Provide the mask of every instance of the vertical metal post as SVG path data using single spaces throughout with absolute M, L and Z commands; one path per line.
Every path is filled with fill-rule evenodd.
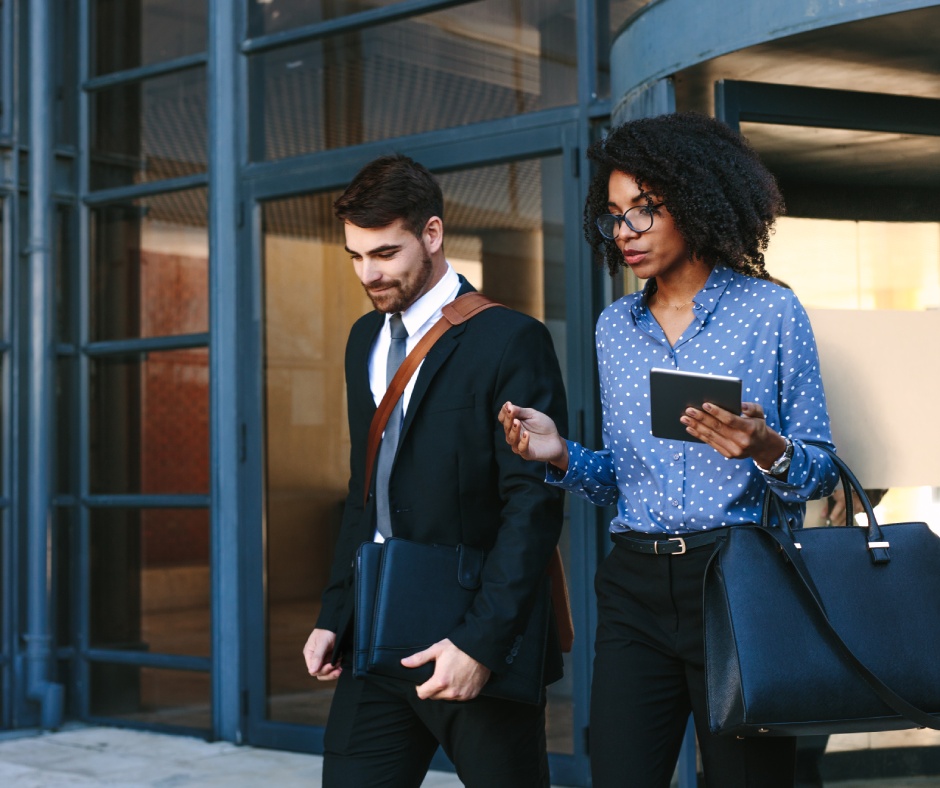
M 210 370 L 210 454 L 211 472 L 212 662 L 213 734 L 220 739 L 238 742 L 242 739 L 240 612 L 238 557 L 240 553 L 239 500 L 239 434 L 237 340 L 237 284 L 239 267 L 238 232 L 238 177 L 241 162 L 238 131 L 244 119 L 239 115 L 238 86 L 243 80 L 242 65 L 238 51 L 238 14 L 229 0 L 209 0 L 208 82 Z
M 50 547 L 51 513 L 50 479 L 51 475 L 53 396 L 53 288 L 52 251 L 54 205 L 52 197 L 53 133 L 53 113 L 51 32 L 52 18 L 48 0 L 31 0 L 29 4 L 29 240 L 28 244 L 29 326 L 27 401 L 27 528 L 28 584 L 26 648 L 28 697 L 41 705 L 41 723 L 44 728 L 56 728 L 61 724 L 64 693 L 63 686 L 49 681 L 54 659 L 50 617 L 51 575 Z

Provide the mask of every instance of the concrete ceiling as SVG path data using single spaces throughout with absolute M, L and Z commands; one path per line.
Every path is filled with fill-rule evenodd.
M 714 85 L 717 80 L 741 80 L 933 98 L 940 100 L 940 5 L 818 30 L 731 53 L 675 74 L 677 107 L 714 114 Z M 753 123 L 742 123 L 742 130 L 780 180 L 791 214 L 828 215 L 834 218 L 870 218 L 890 203 L 895 214 L 886 218 L 939 221 L 940 217 L 940 127 L 933 136 Z

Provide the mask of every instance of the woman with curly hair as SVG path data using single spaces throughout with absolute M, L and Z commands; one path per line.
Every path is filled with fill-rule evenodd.
M 603 310 L 595 328 L 605 448 L 597 452 L 562 438 L 549 418 L 534 410 L 506 402 L 499 417 L 511 447 L 524 458 L 548 463 L 546 480 L 602 506 L 618 506 L 610 527 L 613 548 L 594 578 L 598 604 L 590 731 L 590 752 L 594 787 L 666 788 L 671 782 L 689 713 L 693 714 L 707 785 L 719 788 L 773 788 L 794 785 L 794 738 L 737 738 L 711 734 L 706 712 L 701 581 L 718 537 L 729 528 L 759 520 L 764 492 L 769 488 L 799 521 L 809 498 L 828 495 L 838 478 L 828 454 L 804 441 L 832 442 L 815 341 L 806 313 L 792 291 L 769 281 L 762 257 L 774 220 L 784 207 L 774 179 L 742 137 L 710 117 L 683 113 L 633 121 L 615 128 L 588 152 L 596 167 L 585 208 L 584 225 L 588 242 L 602 257 L 612 276 L 625 267 L 647 282 L 641 291 L 623 297 Z M 664 440 L 651 434 L 649 379 L 653 367 L 741 377 L 744 400 L 739 414 L 709 403 L 683 412 L 687 440 Z

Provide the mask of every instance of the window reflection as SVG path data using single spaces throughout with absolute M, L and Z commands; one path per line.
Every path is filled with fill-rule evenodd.
M 117 717 L 130 721 L 163 726 L 178 726 L 209 731 L 212 726 L 211 701 L 211 682 L 209 673 L 151 668 L 132 665 L 101 663 L 92 663 L 90 675 L 91 715 L 99 717 Z
M 274 159 L 514 115 L 577 102 L 575 11 L 573 0 L 519 4 L 488 0 L 253 56 L 250 68 L 250 87 L 254 102 L 264 107 L 250 131 L 252 159 Z
M 95 358 L 90 361 L 90 491 L 94 494 L 209 494 L 209 378 L 207 349 L 150 352 L 142 358 Z
M 322 22 L 363 11 L 394 5 L 402 0 L 325 0 L 321 2 L 310 2 L 310 0 L 249 0 L 249 35 L 254 36 L 264 35 Z
M 93 74 L 99 75 L 153 64 L 205 51 L 207 47 L 207 0 L 93 0 L 89 3 L 92 22 Z
M 94 341 L 207 332 L 208 328 L 208 249 L 206 192 L 202 188 L 94 208 L 92 214 L 90 333 Z
M 200 67 L 142 81 L 98 90 L 90 94 L 92 127 L 90 180 L 92 189 L 112 188 L 205 172 L 207 168 L 207 120 L 206 71 Z
M 197 656 L 210 656 L 209 511 L 205 509 L 93 509 L 91 516 L 91 607 L 90 636 L 93 647 Z

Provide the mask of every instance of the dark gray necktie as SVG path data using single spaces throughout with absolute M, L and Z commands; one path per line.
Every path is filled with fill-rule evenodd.
M 376 482 L 377 518 L 377 530 L 386 540 L 391 534 L 391 522 L 389 506 L 388 487 L 391 470 L 399 439 L 402 419 L 402 397 L 397 402 L 388 420 L 378 454 Z M 396 313 L 390 319 L 391 341 L 387 358 L 386 381 L 387 387 L 406 356 L 406 343 L 408 335 L 400 314 Z

